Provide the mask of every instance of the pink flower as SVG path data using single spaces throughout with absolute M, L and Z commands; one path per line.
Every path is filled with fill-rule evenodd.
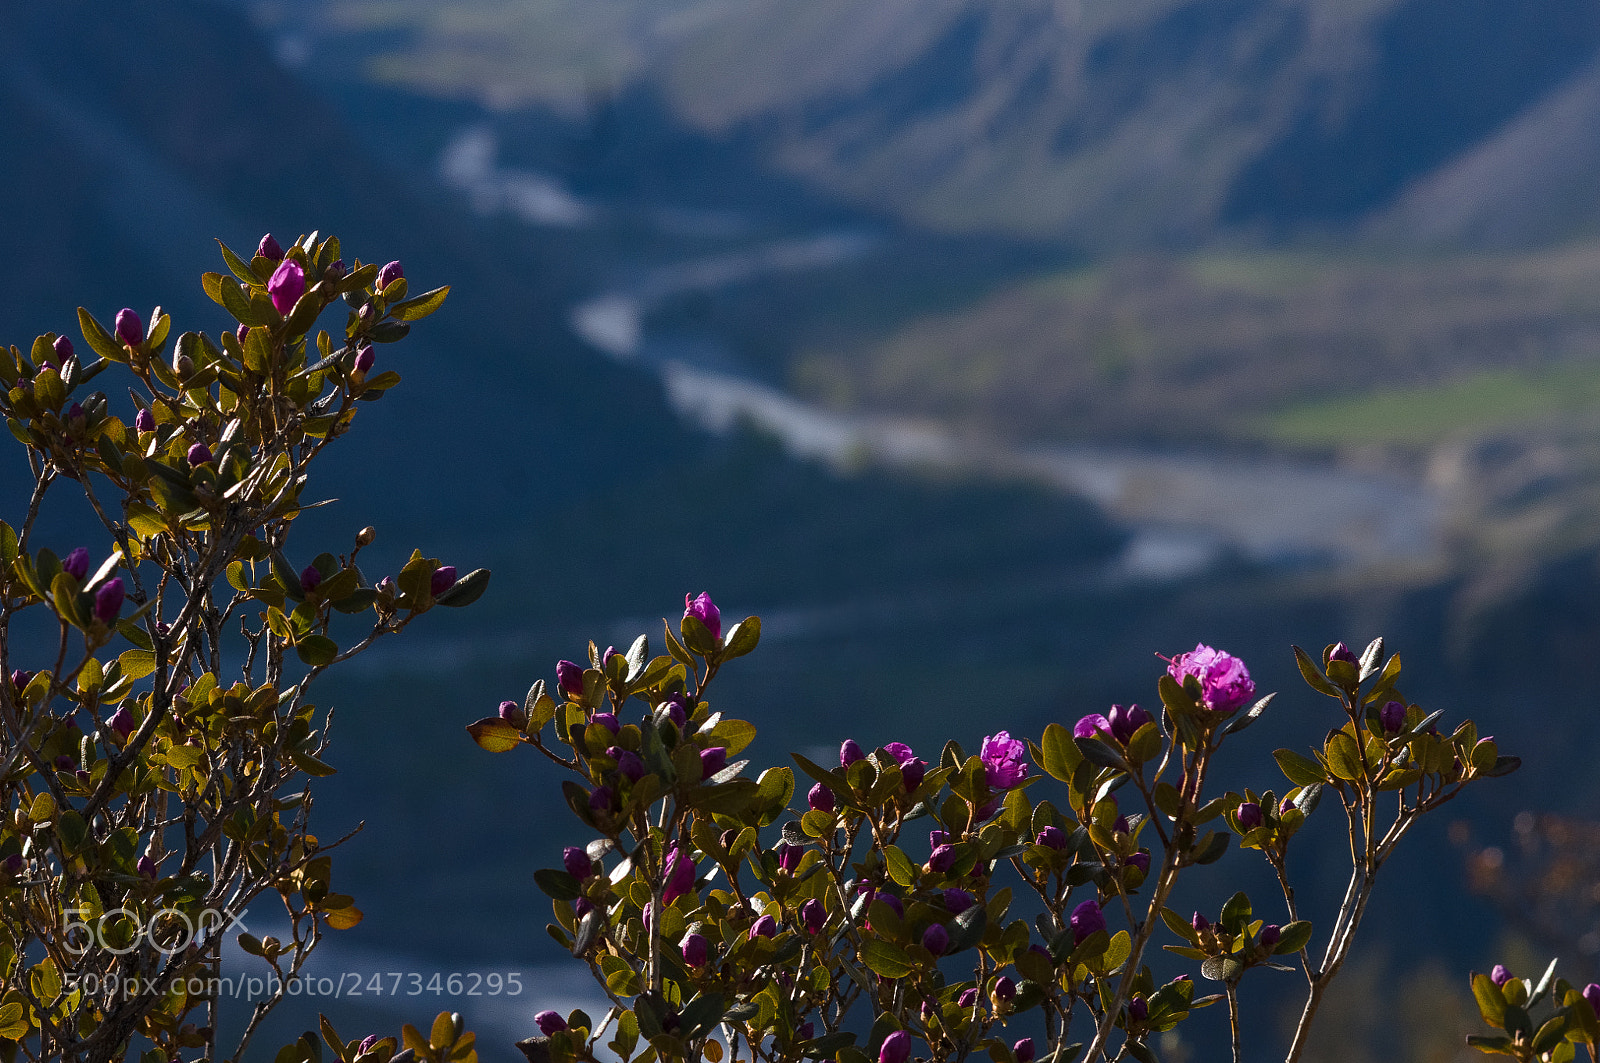
M 669 904 L 693 890 L 696 877 L 696 870 L 694 862 L 686 853 L 675 847 L 668 853 L 662 899 L 664 903 Z
M 988 786 L 997 789 L 1010 789 L 1024 780 L 1028 773 L 1028 765 L 1025 759 L 1026 747 L 1022 741 L 1014 739 L 1004 730 L 991 737 L 986 737 L 983 741 L 980 755 L 985 767 Z
M 267 290 L 274 306 L 280 314 L 288 315 L 303 294 L 306 288 L 304 268 L 294 259 L 285 258 L 277 267 L 267 285 Z
M 1194 676 L 1200 684 L 1204 706 L 1212 711 L 1224 714 L 1232 714 L 1255 694 L 1256 687 L 1244 663 L 1238 657 L 1202 644 L 1198 644 L 1194 650 L 1174 657 L 1169 663 L 1168 674 L 1181 685 L 1187 676 Z
M 120 577 L 114 577 L 101 585 L 95 594 L 93 612 L 97 619 L 107 624 L 113 623 L 119 615 L 125 596 L 124 584 Z
M 256 256 L 265 258 L 277 263 L 283 258 L 284 252 L 271 233 L 263 235 L 256 251 Z
M 1094 899 L 1084 901 L 1072 911 L 1069 920 L 1074 936 L 1075 943 L 1080 943 L 1095 933 L 1108 928 L 1100 906 Z
M 722 632 L 720 613 L 708 593 L 703 592 L 696 597 L 685 596 L 685 618 L 693 616 L 704 626 L 714 639 L 720 639 Z

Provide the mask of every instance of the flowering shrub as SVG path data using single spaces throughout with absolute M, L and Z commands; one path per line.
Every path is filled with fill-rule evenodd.
M 362 919 L 353 897 L 334 891 L 332 853 L 344 839 L 323 841 L 312 830 L 310 781 L 335 771 L 327 759 L 330 716 L 310 699 L 319 677 L 438 606 L 467 606 L 485 590 L 487 570 L 465 574 L 417 552 L 399 572 L 371 583 L 359 562 L 376 531 L 363 528 L 343 554 L 290 547 L 313 461 L 351 427 L 359 408 L 400 383 L 396 372 L 374 373 L 373 344 L 397 341 L 445 300 L 446 287 L 410 297 L 398 263 L 344 265 L 338 240 L 309 236 L 284 249 L 269 235 L 249 260 L 221 248 L 230 274 L 205 273 L 202 288 L 238 322 L 215 338 L 189 331 L 172 340 L 168 315 L 120 310 L 109 332 L 86 310 L 78 316 L 86 351 L 54 332 L 0 352 L 0 412 L 29 459 L 34 487 L 16 526 L 0 522 L 0 819 L 0 1057 L 108 1061 L 139 1051 L 148 1063 L 219 1058 L 217 1012 L 222 940 L 230 932 L 278 989 L 257 1002 L 232 1057 L 238 1060 L 327 930 L 352 927 Z M 426 1036 L 407 1026 L 402 1036 L 341 1041 L 330 1022 L 278 1053 L 279 1063 L 321 1060 L 324 1045 L 344 1063 L 391 1063 L 403 1056 L 471 1063 L 474 1043 L 457 1018 L 443 1014 Z M 36 542 L 40 511 L 61 487 L 85 497 L 101 525 L 95 546 Z M 261 896 L 277 897 L 290 928 L 286 940 L 241 933 L 235 922 Z M 339 302 L 346 307 L 338 344 L 315 323 Z
M 1225 741 L 1261 718 L 1275 695 L 1259 698 L 1244 661 L 1204 644 L 1172 658 L 1159 681 L 1159 712 L 1117 705 L 1024 742 L 1000 730 L 971 755 L 953 740 L 928 759 L 900 741 L 870 752 L 846 738 L 835 767 L 792 753 L 794 764 L 752 773 L 740 758 L 756 728 L 713 709 L 706 695 L 723 667 L 757 648 L 761 621 L 751 616 L 726 630 L 710 595 L 699 594 L 664 632 L 665 655 L 652 656 L 643 634 L 624 653 L 590 644 L 587 664 L 559 662 L 553 692 L 543 680 L 467 730 L 492 753 L 531 747 L 567 773 L 560 790 L 581 831 L 557 867 L 534 876 L 554 906 L 550 934 L 588 967 L 612 1004 L 606 1015 L 538 1013 L 539 1035 L 520 1044 L 532 1061 L 595 1060 L 601 1045 L 625 1060 L 905 1062 L 913 1054 L 943 1062 L 984 1050 L 995 1063 L 1156 1058 L 1149 1041 L 1210 1004 L 1226 1002 L 1236 1060 L 1241 1052 L 1237 986 L 1258 970 L 1302 971 L 1307 995 L 1287 1058 L 1299 1059 L 1322 996 L 1343 965 L 1383 864 L 1416 821 L 1476 782 L 1517 768 L 1467 720 L 1450 732 L 1396 689 L 1402 664 L 1376 640 L 1359 656 L 1337 643 L 1316 659 L 1294 649 L 1304 681 L 1338 706 L 1321 749 L 1275 753 L 1287 789 L 1217 791 L 1210 768 Z M 1331 800 L 1347 819 L 1353 864 L 1343 905 L 1315 927 L 1297 908 L 1287 855 L 1307 817 Z M 1276 874 L 1283 895 L 1270 911 L 1239 891 L 1217 913 L 1178 914 L 1174 891 L 1181 871 L 1222 859 L 1233 840 L 1260 853 Z M 1144 956 L 1159 932 L 1165 949 L 1197 964 L 1193 972 L 1158 985 Z M 795 767 L 812 782 L 800 808 Z M 1221 991 L 1198 995 L 1196 975 Z

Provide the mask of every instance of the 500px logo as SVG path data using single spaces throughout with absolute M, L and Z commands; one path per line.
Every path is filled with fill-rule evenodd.
M 250 930 L 243 922 L 244 912 L 238 914 L 206 908 L 194 916 L 175 908 L 165 908 L 155 911 L 146 923 L 138 913 L 126 908 L 110 909 L 91 921 L 84 921 L 91 909 L 73 908 L 63 911 L 63 945 L 70 954 L 82 956 L 92 948 L 118 955 L 130 953 L 147 944 L 166 956 L 181 952 L 195 942 L 205 943 L 217 934 L 237 929 L 247 934 Z

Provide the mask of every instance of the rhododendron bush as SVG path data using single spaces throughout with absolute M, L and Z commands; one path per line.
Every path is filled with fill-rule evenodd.
M 1376 640 L 1359 656 L 1341 643 L 1295 658 L 1328 727 L 1318 748 L 1285 750 L 1238 783 L 1217 777 L 1218 750 L 1268 713 L 1244 661 L 1205 643 L 1167 658 L 1152 699 L 1065 719 L 1025 737 L 999 719 L 977 749 L 841 742 L 838 758 L 755 768 L 744 756 L 756 728 L 711 702 L 718 675 L 759 646 L 759 618 L 726 624 L 711 595 L 698 593 L 663 631 L 658 655 L 643 634 L 623 651 L 595 646 L 467 730 L 483 749 L 538 757 L 549 764 L 548 804 L 570 813 L 560 859 L 532 877 L 552 902 L 551 935 L 588 969 L 611 1006 L 601 1015 L 530 1008 L 522 1051 L 537 1063 L 583 1060 L 889 1063 L 986 1055 L 997 1063 L 1156 1058 L 1155 1034 L 1212 1020 L 1244 1055 L 1238 988 L 1245 979 L 1298 977 L 1305 997 L 1287 1058 L 1299 1058 L 1323 997 L 1347 958 L 1384 863 L 1421 817 L 1518 763 L 1472 725 L 1412 703 L 1399 692 L 1400 660 Z M 222 247 L 227 273 L 205 273 L 201 287 L 235 322 L 219 334 L 173 333 L 169 315 L 121 310 L 109 329 L 82 310 L 76 339 L 54 331 L 0 353 L 0 410 L 29 462 L 33 488 L 0 529 L 0 1061 L 275 1059 L 276 1063 L 476 1063 L 476 1045 L 461 1016 L 343 1039 L 333 1018 L 283 1048 L 258 1045 L 260 1024 L 293 988 L 325 933 L 359 925 L 357 898 L 336 890 L 335 849 L 313 826 L 314 781 L 337 770 L 328 712 L 312 699 L 322 676 L 436 609 L 473 603 L 489 579 L 415 551 L 395 573 L 370 572 L 371 527 L 331 550 L 292 539 L 315 461 L 400 379 L 378 352 L 442 305 L 445 287 L 412 296 L 401 264 L 344 263 L 338 240 L 309 235 L 284 248 L 268 235 L 248 259 Z M 1600 989 L 1496 971 L 1470 981 L 1483 1017 L 1498 1030 L 1473 1042 L 1520 1059 L 1571 1059 L 1580 1043 L 1594 1056 Z M 1343 817 L 1353 864 L 1342 904 L 1324 913 L 1298 909 L 1288 856 L 1310 815 Z M 1222 860 L 1264 859 L 1280 888 L 1184 915 L 1183 872 Z M 218 1001 L 227 939 L 274 988 L 252 1004 L 240 1039 L 221 1044 Z M 68 542 L 45 542 L 40 516 L 62 493 L 87 503 L 97 526 Z M 263 898 L 280 907 L 284 936 L 254 936 L 233 919 Z
M 537 680 L 525 697 L 467 729 L 490 752 L 531 749 L 562 769 L 561 795 L 577 822 L 561 865 L 534 876 L 553 904 L 552 936 L 588 967 L 612 1004 L 604 1016 L 543 1011 L 523 1048 L 531 1060 L 595 1060 L 603 1050 L 629 1060 L 832 1060 L 847 1063 L 959 1060 L 981 1050 L 997 1063 L 1157 1058 L 1151 1039 L 1216 1004 L 1242 1059 L 1239 984 L 1269 971 L 1300 972 L 1306 997 L 1286 1058 L 1299 1059 L 1322 998 L 1346 959 L 1383 864 L 1417 821 L 1476 783 L 1517 767 L 1468 721 L 1451 724 L 1399 693 L 1400 659 L 1376 640 L 1359 656 L 1339 642 L 1315 657 L 1293 649 L 1305 683 L 1332 703 L 1322 748 L 1276 751 L 1276 786 L 1231 789 L 1212 775 L 1215 756 L 1229 738 L 1263 718 L 1275 695 L 1259 698 L 1245 662 L 1205 643 L 1169 658 L 1154 712 L 1129 704 L 1049 726 L 1033 741 L 998 730 L 970 754 L 953 740 L 926 758 L 898 740 L 870 751 L 845 738 L 835 765 L 806 758 L 757 771 L 738 757 L 756 735 L 753 725 L 714 709 L 708 693 L 723 667 L 756 649 L 762 627 L 755 616 L 725 628 L 711 596 L 700 593 L 662 633 L 665 654 L 653 656 L 645 634 L 623 652 L 590 644 L 587 665 L 561 660 L 554 690 Z M 1353 866 L 1342 905 L 1332 913 L 1299 911 L 1287 856 L 1308 816 L 1331 808 L 1347 820 Z M 1237 892 L 1217 911 L 1181 915 L 1176 889 L 1183 870 L 1220 860 L 1233 848 L 1256 850 L 1274 872 L 1282 893 L 1267 900 Z M 1592 1042 L 1594 1012 L 1580 995 L 1553 1028 L 1569 1059 L 1574 1042 Z M 1153 942 L 1193 964 L 1191 971 L 1158 983 L 1146 958 Z

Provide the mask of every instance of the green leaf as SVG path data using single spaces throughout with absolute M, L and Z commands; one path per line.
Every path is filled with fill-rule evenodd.
M 1338 731 L 1331 736 L 1326 745 L 1324 752 L 1331 770 L 1338 778 L 1348 781 L 1356 781 L 1364 778 L 1364 770 L 1360 756 L 1360 752 L 1354 740 L 1345 731 Z
M 1237 959 L 1232 957 L 1212 956 L 1202 962 L 1201 973 L 1205 978 L 1218 981 L 1230 981 L 1238 977 L 1243 972 L 1243 963 Z
M 1309 921 L 1299 920 L 1287 924 L 1282 927 L 1280 940 L 1272 951 L 1276 955 L 1285 955 L 1298 952 L 1306 946 L 1312 936 L 1313 928 Z
M 224 243 L 219 238 L 217 241 L 225 262 L 231 271 L 243 282 L 259 285 L 264 284 L 265 280 L 258 275 L 250 264 L 235 253 Z
M 390 308 L 390 314 L 394 319 L 404 322 L 412 322 L 423 319 L 436 311 L 443 303 L 451 290 L 449 286 L 444 286 L 396 304 Z
M 574 876 L 562 869 L 541 869 L 534 872 L 534 880 L 539 889 L 554 899 L 572 901 L 582 895 L 581 882 Z
M 1130 767 L 1120 754 L 1098 738 L 1086 738 L 1084 739 L 1074 739 L 1074 743 L 1087 761 L 1098 767 L 1129 771 Z
M 1071 733 L 1061 724 L 1052 722 L 1046 727 L 1042 736 L 1040 765 L 1046 772 L 1059 781 L 1070 783 L 1074 772 L 1083 759 L 1083 754 L 1074 743 Z
M 1290 749 L 1279 749 L 1274 752 L 1274 756 L 1280 768 L 1289 781 L 1297 785 L 1304 786 L 1327 782 L 1326 774 L 1315 761 Z
M 490 570 L 481 568 L 473 570 L 460 578 L 434 600 L 437 605 L 455 608 L 460 608 L 470 605 L 479 599 L 488 587 L 491 575 Z
M 195 767 L 202 761 L 204 754 L 200 748 L 186 745 L 174 745 L 165 754 L 166 762 L 172 767 L 181 771 Z
M 93 350 L 102 357 L 116 361 L 126 361 L 127 353 L 122 344 L 117 340 L 85 309 L 80 306 L 78 313 L 80 327 L 86 341 Z
M 1235 936 L 1241 934 L 1245 925 L 1250 922 L 1252 914 L 1251 903 L 1245 891 L 1238 891 L 1223 905 L 1219 920 L 1219 924 Z
M 522 743 L 522 736 L 516 727 L 507 721 L 498 717 L 487 717 L 467 726 L 470 735 L 479 746 L 489 752 L 504 752 L 515 748 Z
M 752 616 L 736 624 L 726 633 L 723 659 L 727 660 L 746 655 L 755 649 L 759 641 L 761 633 L 761 623 L 759 617 Z
M 898 885 L 905 887 L 911 886 L 916 876 L 916 870 L 911 861 L 899 847 L 894 845 L 889 845 L 883 850 L 885 860 L 890 878 Z
M 1337 698 L 1341 697 L 1341 692 L 1325 678 L 1320 670 L 1304 650 L 1297 646 L 1292 646 L 1297 665 L 1306 683 L 1320 693 Z
M 874 973 L 884 977 L 894 979 L 903 978 L 911 972 L 914 965 L 909 955 L 901 948 L 880 938 L 870 938 L 862 946 L 860 953 L 861 961 Z
M 1248 711 L 1235 717 L 1223 730 L 1223 735 L 1230 735 L 1241 731 L 1258 720 L 1277 695 L 1273 692 L 1255 702 Z
M 336 769 L 310 754 L 297 751 L 289 751 L 289 757 L 292 763 L 305 774 L 312 777 L 325 777 L 336 773 Z
M 1474 974 L 1471 980 L 1472 990 L 1483 1020 L 1492 1027 L 1503 1028 L 1505 1022 L 1506 1002 L 1502 990 L 1486 974 Z
M 338 654 L 339 649 L 336 643 L 326 636 L 318 634 L 309 634 L 299 639 L 295 644 L 296 651 L 301 660 L 312 667 L 325 667 L 331 664 Z

